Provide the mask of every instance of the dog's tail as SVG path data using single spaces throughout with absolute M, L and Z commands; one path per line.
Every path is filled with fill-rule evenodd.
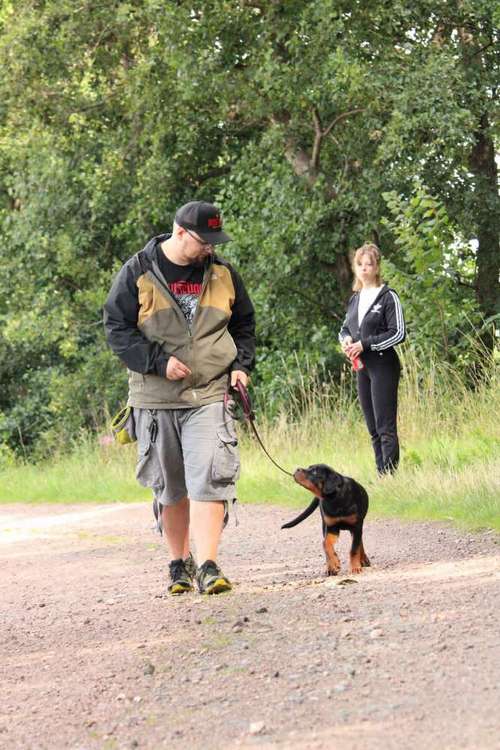
M 318 507 L 319 503 L 319 498 L 315 497 L 310 504 L 301 514 L 291 521 L 281 526 L 281 529 L 290 528 L 295 526 L 304 520 L 313 513 L 314 510 Z

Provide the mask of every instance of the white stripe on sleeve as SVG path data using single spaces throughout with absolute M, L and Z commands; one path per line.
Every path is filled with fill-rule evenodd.
M 371 346 L 371 349 L 375 351 L 380 351 L 394 346 L 403 340 L 405 336 L 405 327 L 402 307 L 398 297 L 392 290 L 388 290 L 394 301 L 396 317 L 396 331 L 392 336 L 385 340 Z

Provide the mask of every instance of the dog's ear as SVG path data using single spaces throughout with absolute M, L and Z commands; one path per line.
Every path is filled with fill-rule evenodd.
M 343 477 L 336 472 L 331 471 L 326 478 L 323 485 L 323 494 L 328 495 L 333 494 L 339 490 L 342 485 L 343 481 Z

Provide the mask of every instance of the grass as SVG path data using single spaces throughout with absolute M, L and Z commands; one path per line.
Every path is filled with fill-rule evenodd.
M 493 362 L 488 366 L 489 378 L 470 389 L 452 370 L 431 364 L 423 371 L 412 354 L 407 354 L 404 363 L 404 376 L 400 391 L 400 436 L 402 447 L 401 465 L 397 475 L 380 480 L 376 477 L 369 438 L 352 391 L 352 376 L 346 372 L 339 384 L 311 383 L 310 376 L 298 390 L 290 385 L 286 411 L 273 421 L 260 411 L 257 418 L 258 429 L 271 455 L 288 470 L 318 462 L 328 463 L 341 472 L 357 478 L 369 491 L 372 515 L 416 519 L 450 520 L 463 527 L 500 529 L 500 390 L 498 386 L 498 371 Z M 20 464 L 4 468 L 0 473 L 0 503 L 71 503 L 137 502 L 150 499 L 150 492 L 136 483 L 134 478 L 135 446 L 100 445 L 96 438 L 86 437 L 71 453 L 38 465 Z M 238 486 L 239 501 L 250 503 L 276 503 L 296 508 L 305 506 L 310 500 L 308 493 L 273 466 L 247 430 L 240 430 L 243 471 Z
M 328 463 L 341 472 L 358 479 L 369 490 L 371 515 L 412 519 L 452 521 L 466 528 L 493 528 L 500 531 L 500 439 L 476 430 L 470 433 L 465 426 L 463 434 L 455 432 L 418 440 L 408 444 L 402 428 L 402 459 L 400 468 L 395 476 L 378 479 L 375 475 L 371 450 L 364 425 L 357 423 L 350 426 L 324 424 L 302 448 L 295 446 L 293 425 L 288 432 L 289 449 L 283 449 L 283 444 L 277 435 L 268 440 L 270 453 L 287 469 L 318 462 Z M 245 470 L 239 484 L 239 494 L 246 502 L 272 502 L 298 507 L 305 507 L 311 496 L 272 466 L 263 454 L 258 453 L 254 447 L 244 440 L 242 451 Z
M 0 503 L 89 503 L 134 502 L 149 499 L 151 492 L 135 483 L 133 469 L 135 455 L 133 446 L 100 446 L 96 441 L 86 437 L 71 453 L 39 464 L 22 463 L 5 468 L 0 474 Z

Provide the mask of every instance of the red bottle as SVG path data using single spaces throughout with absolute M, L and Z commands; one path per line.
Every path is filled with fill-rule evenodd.
M 363 369 L 364 365 L 362 361 L 358 355 L 351 360 L 353 370 L 357 371 Z

